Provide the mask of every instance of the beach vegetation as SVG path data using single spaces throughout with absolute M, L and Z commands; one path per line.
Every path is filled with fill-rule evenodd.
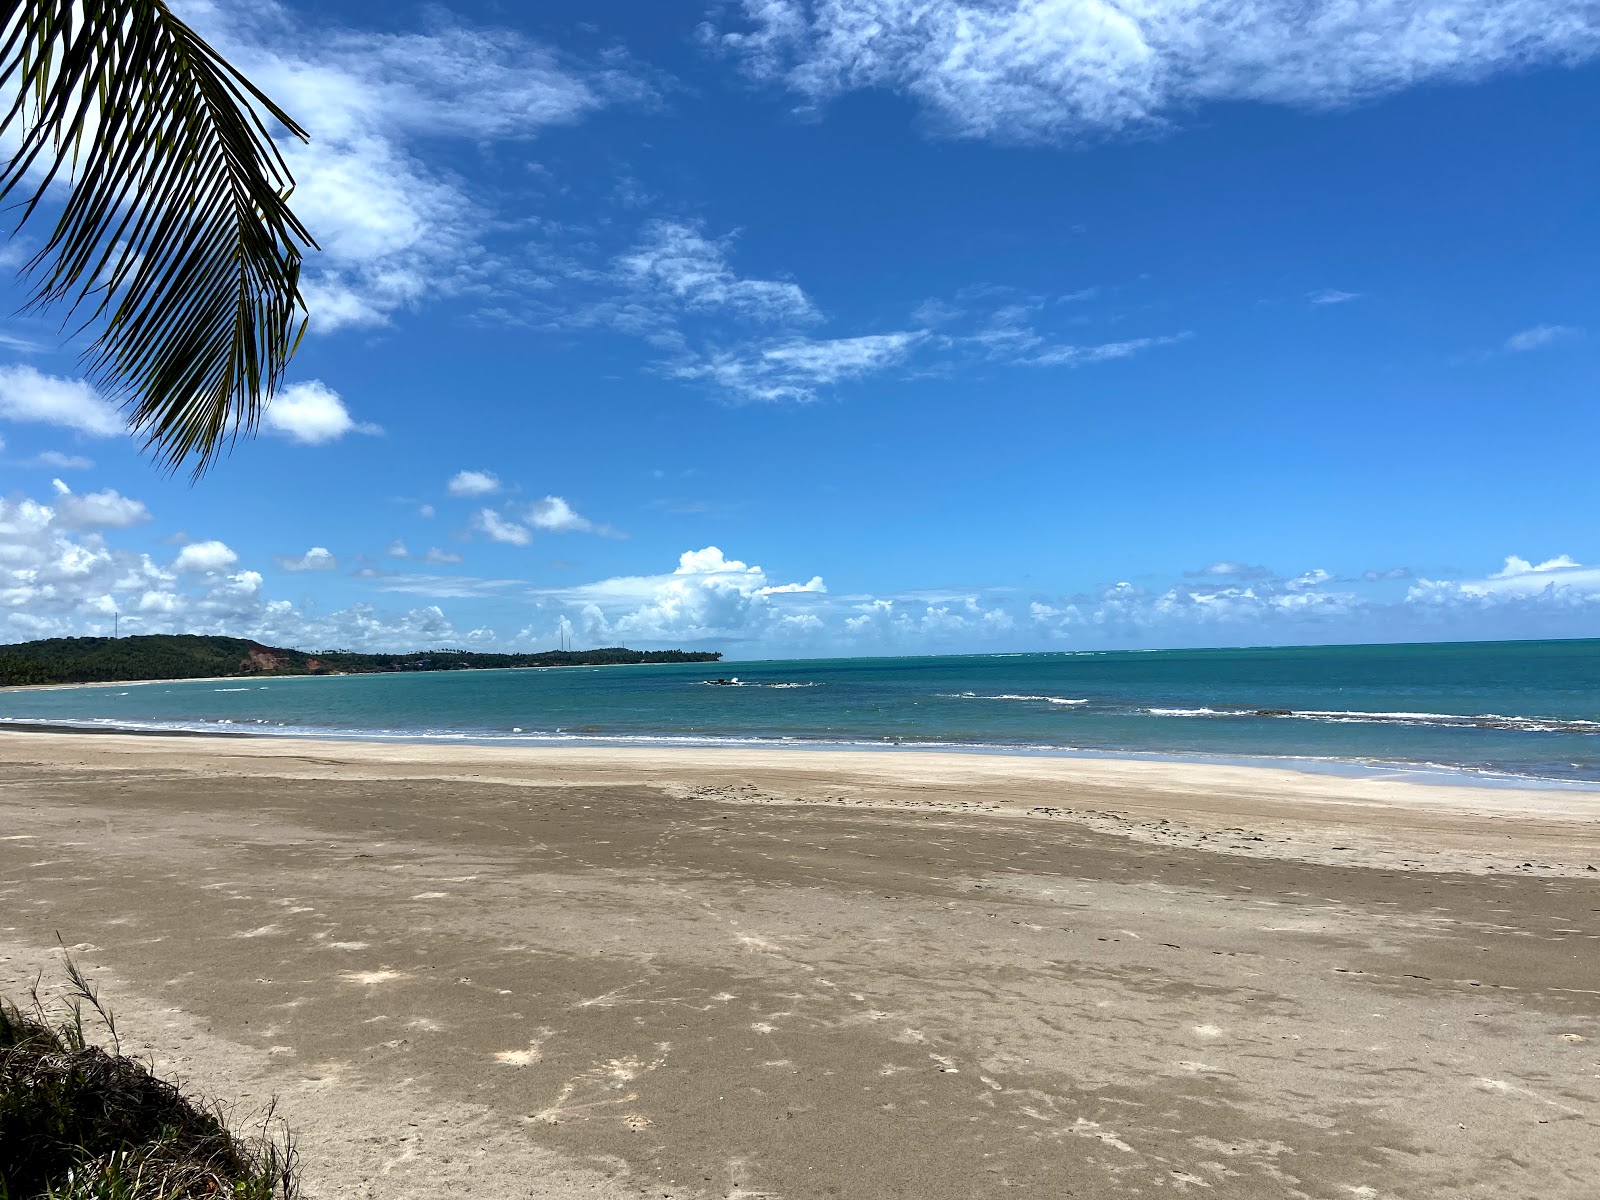
M 244 1132 L 235 1131 L 221 1102 L 189 1096 L 176 1083 L 156 1075 L 150 1065 L 124 1052 L 115 1018 L 69 956 L 65 999 L 52 1009 L 41 999 L 37 980 L 23 1005 L 0 999 L 0 1200 L 193 1200 L 228 1197 L 238 1200 L 293 1200 L 297 1193 L 297 1152 L 293 1138 L 271 1107 Z

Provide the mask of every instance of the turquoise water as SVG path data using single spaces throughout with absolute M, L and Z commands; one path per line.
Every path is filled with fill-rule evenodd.
M 1600 783 L 1600 640 L 1576 641 L 849 659 L 197 682 L 0 692 L 0 720 L 417 740 L 723 742 L 735 744 L 913 744 L 975 749 L 1074 751 L 1427 766 L 1477 774 Z M 737 676 L 740 686 L 707 686 L 718 676 Z

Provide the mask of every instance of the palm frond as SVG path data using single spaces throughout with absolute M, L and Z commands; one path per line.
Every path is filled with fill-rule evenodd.
M 84 356 L 89 374 L 129 409 L 130 424 L 160 464 L 174 470 L 192 458 L 197 477 L 240 432 L 253 432 L 305 330 L 305 309 L 299 290 L 302 250 L 316 244 L 287 205 L 294 182 L 264 122 L 272 120 L 303 141 L 307 135 L 292 119 L 171 12 L 164 0 L 0 0 L 5 15 L 0 52 L 1 139 L 18 147 L 0 174 L 0 202 L 21 189 L 21 229 L 61 178 L 68 194 L 49 240 L 23 269 L 36 283 L 29 307 L 67 306 L 68 321 L 80 316 L 78 331 L 99 327 Z

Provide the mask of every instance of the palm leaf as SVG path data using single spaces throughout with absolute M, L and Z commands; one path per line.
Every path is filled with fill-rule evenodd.
M 240 432 L 254 432 L 305 329 L 305 308 L 298 289 L 302 251 L 316 244 L 287 205 L 294 182 L 270 135 L 266 119 L 305 141 L 298 125 L 170 11 L 164 0 L 1 0 L 0 80 L 10 105 L 0 119 L 0 139 L 19 146 L 0 174 L 0 201 L 27 190 L 18 229 L 34 214 L 58 178 L 67 184 L 66 200 L 48 242 L 23 269 L 36 282 L 29 308 L 60 305 L 99 331 L 83 357 L 90 375 L 128 408 L 130 424 L 159 463 L 172 470 L 192 458 L 197 477 Z

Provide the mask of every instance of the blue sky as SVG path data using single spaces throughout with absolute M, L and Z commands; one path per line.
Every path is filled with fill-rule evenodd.
M 314 134 L 310 147 L 289 147 L 299 210 L 324 248 L 307 267 L 311 330 L 264 428 L 196 485 L 155 472 L 47 321 L 13 314 L 0 326 L 0 633 L 6 640 L 106 630 L 227 632 L 300 646 L 549 648 L 565 622 L 575 644 L 715 646 L 737 656 L 1600 635 L 1600 473 L 1587 466 L 1596 442 L 1600 20 L 1579 0 L 1174 3 L 1086 0 L 863 0 L 505 5 L 248 5 L 216 0 L 181 10 Z M 8 267 L 24 259 L 34 229 L 5 248 Z

